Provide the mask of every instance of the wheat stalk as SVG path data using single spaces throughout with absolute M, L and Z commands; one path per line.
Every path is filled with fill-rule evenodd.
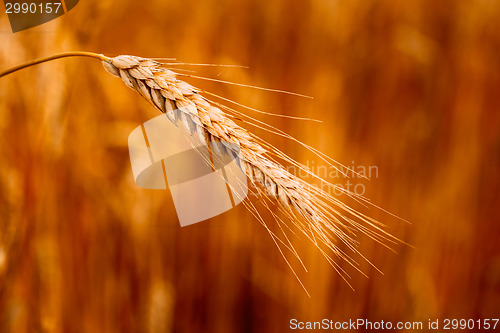
M 202 142 L 218 141 L 222 143 L 229 143 L 226 149 L 230 150 L 231 144 L 239 148 L 231 152 L 237 155 L 240 167 L 257 190 L 257 194 L 266 198 L 271 198 L 273 203 L 281 209 L 289 221 L 314 243 L 344 278 L 345 273 L 335 262 L 325 250 L 329 249 L 338 257 L 346 260 L 355 266 L 355 261 L 335 244 L 335 240 L 339 240 L 355 253 L 363 257 L 356 248 L 355 232 L 362 232 L 381 243 L 388 242 L 395 243 L 400 241 L 382 229 L 382 224 L 358 212 L 323 190 L 312 185 L 290 173 L 281 165 L 272 159 L 271 155 L 276 155 L 309 172 L 305 167 L 292 160 L 272 146 L 267 144 L 235 123 L 227 112 L 220 110 L 235 111 L 228 107 L 212 101 L 203 95 L 201 90 L 179 79 L 179 74 L 165 67 L 163 63 L 150 59 L 124 55 L 111 58 L 92 53 L 82 52 L 72 52 L 57 55 L 21 65 L 0 73 L 0 77 L 25 67 L 62 57 L 75 56 L 88 56 L 100 59 L 106 70 L 111 74 L 120 78 L 129 87 L 137 92 L 158 109 L 169 116 L 170 120 L 196 137 Z M 278 241 L 298 256 L 288 240 L 284 242 L 266 227 L 283 255 Z M 273 214 L 281 226 L 289 227 L 283 220 Z M 254 212 L 261 223 L 266 224 L 257 212 Z M 358 199 L 365 199 L 352 193 L 346 193 Z M 266 200 L 264 205 L 271 210 L 269 204 Z M 252 205 L 247 203 L 247 207 L 254 209 Z M 282 132 L 277 133 L 288 136 Z

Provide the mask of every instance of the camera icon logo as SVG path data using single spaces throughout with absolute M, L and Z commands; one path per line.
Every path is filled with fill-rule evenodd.
M 177 114 L 163 114 L 150 120 L 133 130 L 128 139 L 129 151 L 134 178 L 138 186 L 147 189 L 164 189 L 169 188 L 181 226 L 191 225 L 221 214 L 233 208 L 245 199 L 248 193 L 247 180 L 246 176 L 239 166 L 239 146 L 226 142 L 200 140 L 196 133 L 192 134 L 185 130 L 183 126 L 178 127 L 168 119 L 178 119 L 182 111 L 178 109 L 171 112 Z

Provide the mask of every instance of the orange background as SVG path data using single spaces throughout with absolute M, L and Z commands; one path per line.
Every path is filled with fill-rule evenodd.
M 293 91 L 313 96 L 313 100 L 190 79 L 190 83 L 267 112 L 322 119 L 322 124 L 258 115 L 254 116 L 293 135 L 346 165 L 377 166 L 379 175 L 364 183 L 369 200 L 412 223 L 403 222 L 371 207 L 361 211 L 386 223 L 389 231 L 413 246 L 395 245 L 396 254 L 361 236 L 359 248 L 385 275 L 363 262 L 359 265 L 369 278 L 342 264 L 350 273 L 353 292 L 308 240 L 292 239 L 308 269 L 306 274 L 296 262 L 292 264 L 312 297 L 306 295 L 264 228 L 242 206 L 204 223 L 180 229 L 169 192 L 145 190 L 135 186 L 128 157 L 127 136 L 135 127 L 159 114 L 146 101 L 104 70 L 97 60 L 83 58 L 63 59 L 0 78 L 0 332 L 287 332 L 291 318 L 309 322 L 326 318 L 338 321 L 361 318 L 373 321 L 423 321 L 450 318 L 498 318 L 500 306 L 499 172 L 500 168 L 500 2 L 494 1 L 296 1 L 82 1 L 65 16 L 27 31 L 12 34 L 6 14 L 0 14 L 0 70 L 43 56 L 70 50 L 94 51 L 110 56 L 129 54 L 147 57 L 174 57 L 183 62 L 244 65 L 250 68 L 188 68 L 202 75 L 246 84 Z M 249 128 L 303 163 L 319 160 L 293 142 Z

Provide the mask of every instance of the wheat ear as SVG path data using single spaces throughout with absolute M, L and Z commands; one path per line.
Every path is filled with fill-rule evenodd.
M 232 152 L 238 156 L 240 166 L 252 183 L 256 186 L 258 194 L 270 198 L 284 213 L 289 221 L 311 240 L 342 275 L 345 274 L 324 249 L 324 245 L 338 256 L 354 265 L 355 261 L 348 254 L 335 244 L 335 240 L 340 240 L 348 249 L 364 258 L 357 249 L 354 237 L 359 231 L 382 243 L 396 243 L 400 241 L 382 229 L 382 224 L 358 212 L 323 190 L 310 184 L 287 171 L 284 167 L 271 158 L 271 154 L 280 156 L 300 167 L 304 168 L 270 145 L 263 146 L 264 142 L 238 125 L 222 109 L 233 110 L 207 99 L 201 90 L 179 79 L 179 74 L 165 67 L 163 63 L 150 59 L 126 55 L 122 55 L 111 58 L 101 55 L 84 52 L 71 52 L 42 59 L 25 64 L 0 73 L 0 77 L 25 67 L 65 56 L 92 56 L 99 59 L 109 73 L 120 78 L 127 86 L 136 91 L 158 109 L 169 116 L 170 120 L 198 138 L 202 142 L 218 141 L 222 143 L 230 143 L 226 149 L 230 149 L 231 145 L 238 147 L 238 151 Z M 279 223 L 282 219 L 273 214 Z M 294 252 L 293 246 L 285 246 Z
M 266 195 L 274 198 L 276 203 L 291 216 L 296 216 L 295 212 L 299 213 L 300 217 L 293 220 L 305 234 L 313 240 L 317 239 L 340 255 L 340 250 L 332 244 L 332 233 L 350 246 L 354 244 L 353 239 L 347 234 L 352 229 L 345 225 L 345 221 L 356 229 L 366 232 L 360 224 L 337 210 L 340 209 L 345 213 L 363 220 L 380 231 L 379 227 L 374 222 L 345 205 L 328 194 L 290 173 L 285 168 L 268 157 L 268 151 L 260 144 L 258 139 L 233 121 L 214 103 L 200 94 L 200 90 L 179 79 L 177 72 L 164 68 L 160 62 L 138 57 L 124 55 L 102 61 L 105 68 L 111 74 L 121 78 L 126 85 L 139 93 L 152 104 L 164 113 L 176 109 L 180 110 L 179 119 L 170 119 L 182 126 L 192 134 L 198 135 L 201 141 L 207 139 L 230 143 L 239 147 L 238 156 L 243 170 L 251 181 L 262 188 Z M 331 207 L 332 202 L 335 207 Z

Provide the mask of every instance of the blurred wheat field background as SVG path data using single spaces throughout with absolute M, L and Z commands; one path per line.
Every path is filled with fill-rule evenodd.
M 369 278 L 351 269 L 353 292 L 308 240 L 292 240 L 309 271 L 294 267 L 312 297 L 306 296 L 266 231 L 242 205 L 212 220 L 180 229 L 169 192 L 140 189 L 133 181 L 127 146 L 129 132 L 159 113 L 119 80 L 107 74 L 97 60 L 80 58 L 65 59 L 30 68 L 0 79 L 0 332 L 286 332 L 293 317 L 301 321 L 365 319 L 373 321 L 423 321 L 448 318 L 498 318 L 500 306 L 499 172 L 500 168 L 500 3 L 495 1 L 336 1 L 185 1 L 147 2 L 120 1 L 82 2 L 59 19 L 13 35 L 6 14 L 0 16 L 0 70 L 35 58 L 69 50 L 87 50 L 109 55 L 129 54 L 147 57 L 173 57 L 182 62 L 244 65 L 250 68 L 188 68 L 200 75 L 246 84 L 297 92 L 315 97 L 311 100 L 193 79 L 187 82 L 262 111 L 324 120 L 322 124 L 250 114 L 283 130 L 347 165 L 375 166 L 378 172 L 362 184 L 370 201 L 411 222 L 407 224 L 371 207 L 360 210 L 386 223 L 389 231 L 411 245 L 395 245 L 396 254 L 361 236 L 359 248 L 384 274 L 364 262 L 359 265 Z M 247 127 L 306 165 L 321 165 L 319 158 L 285 139 Z

